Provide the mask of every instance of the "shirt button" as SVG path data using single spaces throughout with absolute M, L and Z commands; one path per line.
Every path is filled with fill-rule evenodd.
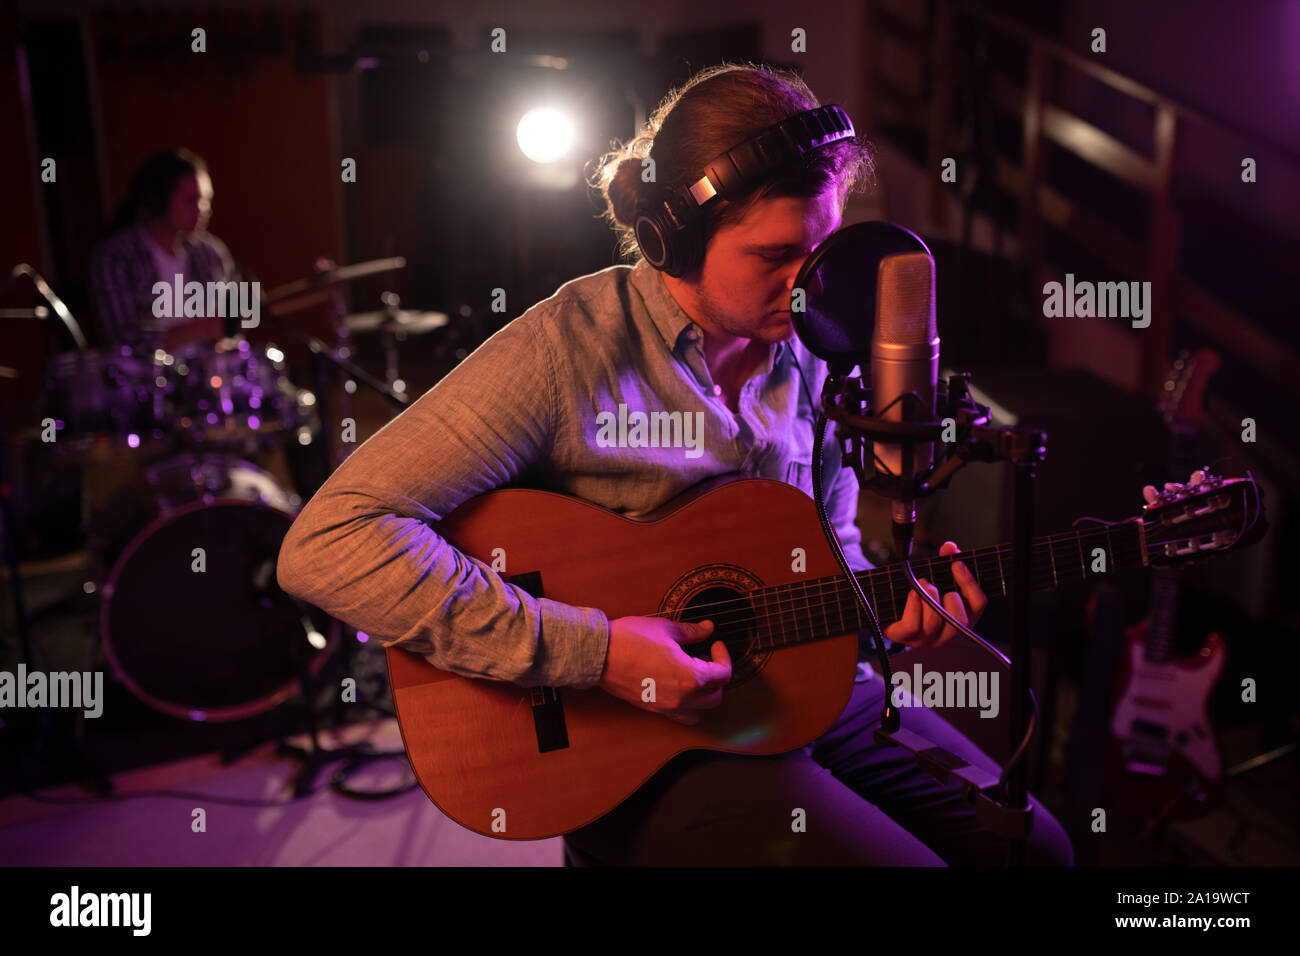
M 713 389 L 715 396 L 722 396 L 722 389 L 720 385 L 715 385 Z

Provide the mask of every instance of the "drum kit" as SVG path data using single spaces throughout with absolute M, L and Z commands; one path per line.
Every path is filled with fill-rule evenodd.
M 259 345 L 242 338 L 228 338 L 187 344 L 174 353 L 159 348 L 146 357 L 124 348 L 119 352 L 91 350 L 58 354 L 49 364 L 47 383 L 47 414 L 56 423 L 58 447 L 74 454 L 84 454 L 105 443 L 121 442 L 132 449 L 148 443 L 177 441 L 201 448 L 244 448 L 251 452 L 267 446 L 290 431 L 302 434 L 304 441 L 320 426 L 314 412 L 315 396 L 311 391 L 294 387 L 286 372 L 283 353 L 273 344 Z
M 99 632 L 106 655 L 123 684 L 145 704 L 164 713 L 190 721 L 231 721 L 265 712 L 294 695 L 336 649 L 343 627 L 281 591 L 274 580 L 278 549 L 303 500 L 256 461 L 282 447 L 316 445 L 333 465 L 316 392 L 291 382 L 284 351 L 273 343 L 255 343 L 238 334 L 140 352 L 85 349 L 56 355 L 47 367 L 45 424 L 54 421 L 56 453 L 76 460 L 89 486 L 121 460 L 129 460 L 128 476 L 106 493 L 83 494 L 83 518 L 91 578 L 83 589 L 100 597 Z M 261 304 L 275 330 L 304 342 L 324 367 L 342 369 L 351 393 L 357 381 L 376 389 L 399 409 L 408 401 L 397 369 L 396 342 L 446 325 L 445 314 L 403 312 L 388 292 L 381 312 L 334 316 L 342 345 L 331 346 L 279 320 L 329 295 L 340 306 L 339 285 L 357 278 L 404 267 L 404 259 L 394 258 L 338 268 L 326 262 L 315 275 L 264 294 Z M 386 353 L 386 382 L 352 363 L 346 343 L 349 334 L 379 334 Z M 318 376 L 317 390 L 331 387 L 328 376 Z

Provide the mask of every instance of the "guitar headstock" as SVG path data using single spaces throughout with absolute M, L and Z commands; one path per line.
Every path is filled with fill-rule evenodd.
M 1160 492 L 1150 486 L 1143 490 L 1147 503 L 1144 509 L 1143 526 L 1148 559 L 1152 565 L 1169 564 L 1193 559 L 1209 553 L 1226 551 L 1258 540 L 1266 528 L 1261 492 L 1253 477 L 1224 479 L 1203 469 L 1193 473 L 1187 484 L 1169 483 Z

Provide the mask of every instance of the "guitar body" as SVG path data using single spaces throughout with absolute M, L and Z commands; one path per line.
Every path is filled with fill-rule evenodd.
M 1222 755 L 1207 712 L 1208 700 L 1225 665 L 1226 650 L 1219 634 L 1211 634 L 1197 655 L 1157 663 L 1147 659 L 1147 620 L 1128 630 L 1127 648 L 1117 677 L 1118 699 L 1112 715 L 1108 792 L 1125 809 L 1146 818 L 1185 819 L 1204 814 L 1220 801 L 1224 786 Z
M 693 748 L 752 755 L 781 753 L 801 747 L 825 732 L 846 708 L 856 674 L 857 633 L 853 631 L 778 649 L 730 644 L 734 677 L 717 709 L 705 712 L 698 726 L 686 727 L 598 690 L 524 688 L 505 682 L 457 676 L 395 646 L 387 651 L 391 687 L 406 749 L 423 790 L 444 813 L 467 828 L 496 838 L 534 840 L 573 831 L 615 808 L 675 755 Z M 838 566 L 824 539 L 813 502 L 797 488 L 765 479 L 728 479 L 672 502 L 668 512 L 633 520 L 580 501 L 549 492 L 507 488 L 469 501 L 437 527 L 454 546 L 490 565 L 504 550 L 504 576 L 530 592 L 567 604 L 599 608 L 610 618 L 650 614 L 689 621 L 719 616 L 690 609 L 743 595 L 757 587 L 809 581 L 838 573 Z M 706 658 L 710 641 L 688 651 Z

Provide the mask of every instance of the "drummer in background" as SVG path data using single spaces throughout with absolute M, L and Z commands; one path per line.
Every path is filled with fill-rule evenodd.
M 205 230 L 211 213 L 213 189 L 205 160 L 185 148 L 173 148 L 154 153 L 136 171 L 127 195 L 108 226 L 108 236 L 95 251 L 92 261 L 91 294 L 103 344 L 113 349 L 123 345 L 140 354 L 162 347 L 172 349 L 186 341 L 221 338 L 221 320 L 154 316 L 154 285 L 161 280 L 171 284 L 179 272 L 183 282 L 230 281 L 235 266 L 225 243 Z

